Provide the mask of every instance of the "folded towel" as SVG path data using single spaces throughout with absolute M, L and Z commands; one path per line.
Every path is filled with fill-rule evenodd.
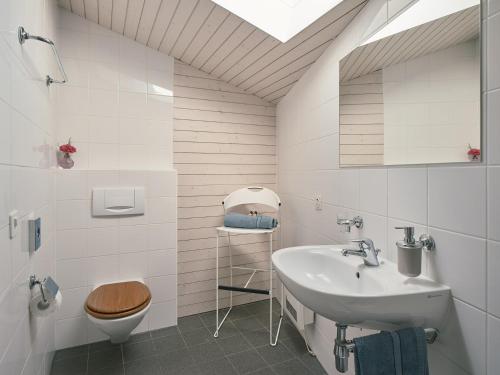
M 408 328 L 393 332 L 382 332 L 378 334 L 356 338 L 354 339 L 355 347 L 355 371 L 356 375 L 429 375 L 427 356 L 427 351 L 425 333 L 422 328 Z
M 224 216 L 224 226 L 229 227 L 237 228 L 254 229 L 272 229 L 277 227 L 278 222 L 275 218 L 268 216 L 259 215 L 253 216 L 236 213 L 230 213 Z

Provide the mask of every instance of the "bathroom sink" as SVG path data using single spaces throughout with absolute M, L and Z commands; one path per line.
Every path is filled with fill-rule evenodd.
M 276 251 L 272 256 L 272 260 L 279 277 L 289 291 L 303 304 L 310 309 L 327 318 L 342 324 L 378 330 L 391 330 L 408 326 L 418 326 L 439 328 L 447 310 L 450 298 L 450 288 L 422 276 L 409 278 L 399 273 L 396 264 L 379 257 L 381 264 L 377 267 L 366 266 L 360 257 L 352 256 L 346 257 L 341 254 L 341 249 L 352 246 L 332 245 L 334 246 L 307 246 L 287 248 Z

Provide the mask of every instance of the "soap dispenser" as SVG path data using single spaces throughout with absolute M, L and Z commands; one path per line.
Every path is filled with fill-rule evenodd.
M 404 230 L 404 240 L 395 242 L 398 249 L 398 270 L 400 273 L 409 277 L 416 277 L 421 274 L 422 254 L 422 249 L 433 250 L 435 246 L 432 237 L 424 234 L 420 236 L 419 241 L 415 241 L 414 234 L 415 228 L 407 226 L 409 227 L 395 227 L 395 229 L 400 229 Z

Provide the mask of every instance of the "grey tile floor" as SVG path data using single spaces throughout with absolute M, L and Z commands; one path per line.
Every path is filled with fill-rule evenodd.
M 134 335 L 125 344 L 115 345 L 105 341 L 57 351 L 54 358 L 51 375 L 232 375 L 250 374 L 255 375 L 321 375 L 326 374 L 317 360 L 307 353 L 302 337 L 291 323 L 284 321 L 277 347 L 269 347 L 268 314 L 268 303 L 263 301 L 235 307 L 226 321 L 217 340 L 213 336 L 215 325 L 215 312 L 211 312 L 180 318 L 177 326 Z

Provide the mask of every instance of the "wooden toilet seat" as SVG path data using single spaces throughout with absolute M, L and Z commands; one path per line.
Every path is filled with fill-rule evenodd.
M 107 284 L 100 286 L 91 292 L 87 298 L 85 305 L 86 312 L 96 318 L 101 319 L 114 319 L 123 318 L 134 314 L 142 310 L 147 307 L 151 300 L 151 294 L 149 288 L 144 284 L 138 281 L 123 282 Z

